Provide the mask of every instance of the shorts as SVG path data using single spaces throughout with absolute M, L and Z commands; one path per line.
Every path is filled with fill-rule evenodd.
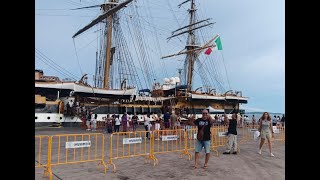
M 201 141 L 197 140 L 195 150 L 195 152 L 201 152 L 202 148 L 203 146 L 205 150 L 205 153 L 210 153 L 210 140 L 205 141 Z
M 86 125 L 89 126 L 90 126 L 90 121 L 86 121 Z
M 261 131 L 260 136 L 261 138 L 266 139 L 266 138 L 270 139 L 272 136 L 271 137 L 271 132 L 269 131 Z
M 170 122 L 164 122 L 164 124 L 165 128 L 169 128 L 170 126 Z

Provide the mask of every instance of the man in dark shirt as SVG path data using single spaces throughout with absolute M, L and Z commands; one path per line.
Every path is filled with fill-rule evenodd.
M 201 152 L 201 151 L 204 146 L 206 154 L 205 159 L 205 163 L 203 167 L 204 168 L 205 168 L 206 170 L 210 155 L 210 139 L 211 132 L 210 134 L 210 129 L 213 123 L 212 122 L 211 116 L 209 114 L 208 110 L 203 110 L 202 113 L 202 118 L 198 118 L 198 119 L 194 121 L 194 124 L 198 126 L 197 140 L 196 144 L 195 153 L 195 163 L 194 168 L 197 168 L 198 166 L 199 152 Z
M 133 117 L 132 115 L 132 117 L 133 131 L 137 131 L 136 130 L 138 123 L 138 117 L 135 112 Z
M 170 115 L 168 111 L 164 114 L 163 120 L 164 119 L 165 130 L 166 128 L 167 130 L 170 126 L 170 121 L 169 123 Z
M 237 154 L 237 114 L 235 113 L 232 114 L 232 118 L 233 119 L 229 120 L 229 125 L 227 134 L 228 136 L 227 148 L 225 152 L 222 154 L 230 154 L 231 149 L 233 148 L 233 154 Z

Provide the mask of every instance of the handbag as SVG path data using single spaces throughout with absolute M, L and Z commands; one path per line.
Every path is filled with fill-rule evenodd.
M 255 131 L 254 134 L 254 141 L 257 141 L 260 136 L 260 132 L 259 131 Z

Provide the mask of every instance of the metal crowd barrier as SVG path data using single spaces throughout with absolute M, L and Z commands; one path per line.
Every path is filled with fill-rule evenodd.
M 155 158 L 152 152 L 153 142 L 154 141 L 153 137 L 153 133 L 148 131 L 137 131 L 133 132 L 116 132 L 111 134 L 110 138 L 110 142 L 109 161 L 105 164 L 109 164 L 113 166 L 113 172 L 117 171 L 116 170 L 116 166 L 113 162 L 113 160 L 125 158 L 138 157 L 145 157 L 147 161 L 149 160 L 153 160 L 155 166 L 158 162 L 157 158 Z

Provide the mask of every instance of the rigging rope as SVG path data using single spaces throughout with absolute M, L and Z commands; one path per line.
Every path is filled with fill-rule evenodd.
M 63 73 L 63 75 L 71 78 L 77 80 L 78 77 L 73 74 L 67 70 L 56 63 L 48 57 L 38 49 L 37 48 L 35 49 L 36 57 L 38 53 L 38 56 L 39 60 L 40 60 L 47 64 L 47 65 L 51 67 L 60 73 Z
M 77 62 L 79 66 L 82 77 L 84 75 L 80 64 L 77 52 L 75 44 L 75 40 L 73 37 L 73 43 L 76 56 Z
M 149 1 L 147 1 L 147 6 L 148 4 L 147 9 L 149 11 L 147 11 L 149 14 L 150 19 L 151 17 L 151 22 L 153 26 L 152 26 L 154 31 L 153 31 L 155 36 L 154 36 L 156 40 L 157 47 L 156 50 L 157 48 L 159 55 L 159 59 L 162 55 L 161 47 L 160 45 L 158 37 L 156 24 L 154 24 L 153 17 L 150 11 Z M 160 59 L 161 66 L 164 73 L 167 78 L 168 76 L 167 69 L 164 67 L 166 67 L 165 63 L 163 59 Z
M 222 57 L 225 70 L 228 84 L 229 85 L 229 89 L 231 89 L 231 88 L 228 76 L 227 70 L 224 59 L 223 52 L 221 52 Z

